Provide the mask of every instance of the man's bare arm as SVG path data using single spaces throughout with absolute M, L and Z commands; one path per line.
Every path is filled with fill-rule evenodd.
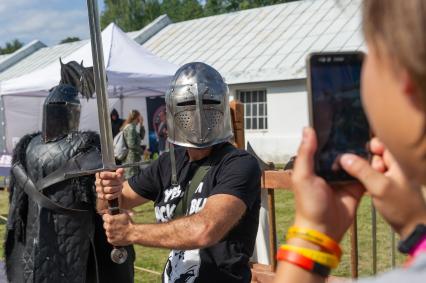
M 210 246 L 220 241 L 238 222 L 244 214 L 246 210 L 246 206 L 243 201 L 234 196 L 225 194 L 218 194 L 208 198 L 205 207 L 198 213 L 166 223 L 154 224 L 134 224 L 128 223 L 124 215 L 117 217 L 108 215 L 104 217 L 105 224 L 104 225 L 110 243 L 116 244 L 131 243 L 154 247 L 159 247 L 173 249 L 196 249 Z

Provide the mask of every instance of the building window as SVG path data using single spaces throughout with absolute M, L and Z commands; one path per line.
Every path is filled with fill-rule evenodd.
M 268 128 L 267 113 L 266 90 L 256 90 L 254 91 L 237 91 L 237 99 L 241 101 L 244 105 L 245 129 L 250 130 L 265 130 Z

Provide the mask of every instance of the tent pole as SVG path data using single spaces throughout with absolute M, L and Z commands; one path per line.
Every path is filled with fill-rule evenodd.
M 121 117 L 125 117 L 123 116 L 124 114 L 124 106 L 123 93 L 123 89 L 124 88 L 120 87 L 120 93 L 119 97 L 120 103 L 120 107 Z
M 1 96 L 0 101 L 0 115 L 1 113 L 0 120 L 0 124 L 1 122 L 0 129 L 0 150 L 1 154 L 5 154 L 7 152 L 6 143 L 6 126 L 5 115 L 4 100 L 4 96 Z

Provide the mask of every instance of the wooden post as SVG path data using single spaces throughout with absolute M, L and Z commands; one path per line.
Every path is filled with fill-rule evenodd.
M 395 233 L 392 228 L 393 227 L 390 227 L 391 239 L 391 265 L 393 269 L 395 268 L 396 264 L 396 246 Z
M 230 103 L 231 116 L 234 135 L 234 141 L 236 146 L 241 149 L 245 149 L 245 145 L 244 124 L 244 106 L 241 102 L 234 100 L 233 99 Z
M 377 273 L 377 216 L 375 207 L 371 198 L 371 204 L 372 224 L 372 254 L 373 258 L 372 264 L 373 274 L 376 275 Z
M 277 257 L 276 259 L 277 251 L 277 234 L 276 229 L 275 208 L 275 200 L 274 191 L 273 189 L 269 189 L 267 190 L 268 194 L 268 217 L 269 233 L 269 237 L 270 261 L 272 265 L 272 271 L 275 272 L 277 265 Z
M 357 216 L 355 216 L 354 221 L 350 229 L 351 250 L 351 274 L 352 278 L 358 278 L 358 248 L 357 229 Z

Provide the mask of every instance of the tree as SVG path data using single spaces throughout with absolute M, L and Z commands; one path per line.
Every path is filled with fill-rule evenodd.
M 223 1 L 223 5 L 227 13 L 228 12 L 243 10 L 253 8 L 261 7 L 276 4 L 296 1 L 298 0 L 241 0 L 225 0 Z
M 180 21 L 181 21 L 181 2 L 178 0 L 163 0 L 161 6 L 161 10 L 162 14 L 167 14 L 171 20 L 175 22 Z
M 23 45 L 24 44 L 17 39 L 12 40 L 14 41 L 8 42 L 6 43 L 4 48 L 2 47 L 0 47 L 0 54 L 7 54 L 12 53 L 17 50 L 21 48 Z
M 101 17 L 101 25 L 102 29 L 104 28 L 112 22 L 113 22 L 119 26 L 125 31 L 129 31 L 136 30 L 142 28 L 142 1 L 132 0 L 105 0 L 105 9 Z
M 143 22 L 144 26 L 149 24 L 150 23 L 162 14 L 161 11 L 161 7 L 160 3 L 156 0 L 146 0 L 145 2 L 144 9 L 144 13 Z
M 207 0 L 204 7 L 204 15 L 207 16 L 217 15 L 220 14 L 225 13 L 224 1 L 222 0 Z
M 159 0 L 104 0 L 105 8 L 101 16 L 101 27 L 104 28 L 112 22 L 113 22 L 119 26 L 125 31 L 132 31 L 140 29 L 151 22 L 156 18 L 161 15 L 161 10 Z
M 204 11 L 203 13 L 203 8 L 197 0 L 183 0 L 181 6 L 181 21 L 194 19 L 198 18 L 203 17 Z
M 58 43 L 60 44 L 74 42 L 82 40 L 78 37 L 68 37 L 64 39 L 63 39 Z

